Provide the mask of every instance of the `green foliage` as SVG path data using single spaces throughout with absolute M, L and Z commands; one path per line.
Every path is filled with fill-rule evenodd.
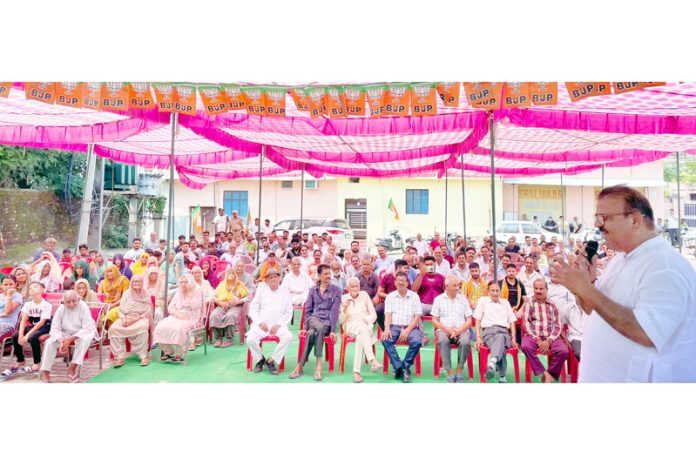
M 113 209 L 111 213 L 120 218 L 124 218 L 127 220 L 129 213 L 128 209 L 129 201 L 128 197 L 121 194 L 114 194 L 111 199 Z
M 83 194 L 86 168 L 86 154 L 57 151 L 5 146 L 0 146 L 0 188 L 8 188 L 46 190 L 55 192 L 59 197 L 64 197 L 66 181 L 70 181 L 70 196 L 75 199 L 81 199 Z M 70 162 L 72 157 L 72 167 Z
M 680 154 L 679 160 L 680 162 L 680 182 L 686 184 L 696 184 L 696 158 L 691 155 Z M 665 182 L 677 182 L 677 175 L 676 156 L 671 155 L 665 159 L 664 166 L 664 178 Z
M 103 232 L 102 241 L 102 248 L 128 248 L 128 225 L 122 225 L 112 224 Z
M 162 196 L 153 198 L 146 200 L 145 210 L 150 212 L 156 217 L 162 217 L 164 209 L 166 202 L 166 198 Z

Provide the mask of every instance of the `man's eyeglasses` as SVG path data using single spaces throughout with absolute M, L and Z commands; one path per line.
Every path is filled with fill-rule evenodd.
M 616 213 L 602 214 L 594 214 L 594 222 L 595 226 L 600 227 L 604 225 L 607 220 L 614 216 L 620 215 L 627 216 L 635 212 L 637 210 L 632 210 L 628 211 Z

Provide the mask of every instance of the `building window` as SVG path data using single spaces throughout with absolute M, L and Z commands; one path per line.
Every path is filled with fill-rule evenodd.
M 283 189 L 288 190 L 293 188 L 293 181 L 289 180 L 285 180 L 287 181 L 281 181 L 281 189 Z
M 358 177 L 349 177 L 349 183 L 358 183 L 360 182 L 360 178 Z
M 317 180 L 305 180 L 305 189 L 308 190 L 313 190 L 318 188 L 318 185 Z
M 690 196 L 690 200 L 692 201 L 696 201 L 696 193 L 691 193 Z
M 233 211 L 237 211 L 241 218 L 246 219 L 248 208 L 248 191 L 224 191 L 223 206 L 226 214 L 231 215 Z
M 406 189 L 406 214 L 429 214 L 429 191 L 426 189 Z

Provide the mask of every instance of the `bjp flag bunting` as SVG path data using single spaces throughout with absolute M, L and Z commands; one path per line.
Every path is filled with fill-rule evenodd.
M 464 87 L 469 105 L 476 108 L 496 110 L 500 108 L 502 88 L 502 83 L 486 82 L 464 82 Z
M 409 83 L 391 83 L 386 85 L 385 99 L 385 114 L 393 116 L 408 116 L 410 108 L 410 99 L 411 91 Z
M 102 106 L 102 99 L 101 92 L 102 82 L 83 82 L 83 108 L 88 108 L 94 110 L 101 110 Z
M 253 86 L 255 87 L 242 87 L 241 92 L 245 102 L 245 106 L 248 114 L 264 116 L 266 115 L 266 97 L 263 87 Z
M 143 82 L 132 82 L 129 87 L 129 104 L 130 108 L 148 109 L 152 109 L 156 106 L 154 98 L 153 98 L 149 83 Z
M 382 84 L 375 84 L 373 85 L 368 85 L 364 86 L 369 106 L 370 106 L 370 117 L 380 117 L 385 115 L 385 108 L 386 86 Z
M 411 83 L 411 114 L 414 116 L 432 116 L 437 114 L 437 87 L 435 83 L 421 82 L 423 83 Z
M 157 107 L 158 111 L 163 112 L 168 112 L 170 113 L 175 111 L 174 92 L 174 87 L 172 84 L 164 83 L 153 83 L 152 87 L 155 93 L 155 97 L 157 101 Z
M 7 98 L 9 95 L 11 87 L 12 89 L 13 82 L 0 82 L 0 97 Z
M 300 111 L 309 111 L 309 105 L 306 98 L 305 94 L 304 89 L 300 88 L 290 89 L 290 93 L 292 97 L 296 107 Z
M 308 104 L 310 116 L 312 118 L 316 118 L 325 115 L 327 109 L 324 97 L 325 90 L 324 87 L 316 86 L 311 86 L 303 89 L 305 96 L 305 100 Z
M 390 198 L 388 206 L 388 210 L 391 210 L 394 214 L 394 219 L 397 221 L 399 221 L 399 215 L 392 198 Z
M 437 85 L 437 91 L 445 106 L 450 107 L 457 107 L 459 102 L 460 94 L 460 82 L 438 82 Z
M 104 82 L 102 85 L 102 108 L 108 110 L 120 110 L 124 111 L 128 110 L 128 101 L 129 97 L 128 90 L 128 83 L 120 82 Z
M 203 232 L 203 228 L 200 205 L 197 205 L 192 211 L 192 227 L 196 232 L 201 233 Z
M 343 90 L 345 101 L 345 110 L 347 115 L 360 116 L 365 116 L 366 112 L 366 108 L 365 97 L 366 99 L 365 89 L 361 86 L 344 86 Z
M 25 85 L 25 94 L 26 98 L 52 104 L 55 102 L 56 95 L 55 90 L 55 82 L 27 82 Z
M 227 112 L 229 108 L 226 96 L 220 87 L 216 86 L 199 86 L 198 88 L 205 111 L 209 114 L 218 114 Z
M 286 97 L 288 89 L 284 87 L 272 86 L 274 87 L 266 87 L 264 90 L 266 97 L 266 116 L 284 117 L 286 114 Z
M 611 95 L 611 86 L 609 82 L 565 82 L 566 86 L 571 102 L 575 102 L 591 96 L 607 95 Z
M 558 94 L 558 82 L 529 82 L 529 93 L 532 104 L 536 106 L 549 105 L 553 105 L 557 104 Z
M 650 87 L 666 85 L 666 82 L 615 82 L 611 84 L 613 85 L 614 94 L 619 94 L 642 89 Z
M 56 98 L 56 104 L 76 108 L 82 108 L 83 104 L 83 82 L 55 82 Z
M 232 84 L 223 84 L 221 87 L 222 92 L 226 97 L 229 110 L 244 110 L 246 106 L 245 101 L 241 92 L 241 86 Z
M 529 83 L 525 82 L 504 82 L 503 99 L 503 108 L 514 108 L 531 106 L 530 105 Z
M 176 112 L 193 116 L 196 116 L 196 86 L 178 84 L 173 86 L 174 88 L 174 107 Z
M 324 102 L 326 106 L 326 113 L 329 118 L 338 118 L 346 116 L 345 107 L 345 97 L 343 93 L 343 89 L 341 87 L 333 86 L 331 87 L 325 87 L 324 92 Z

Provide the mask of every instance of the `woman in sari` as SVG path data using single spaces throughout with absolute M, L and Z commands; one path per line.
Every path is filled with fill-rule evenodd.
M 111 351 L 115 359 L 114 367 L 121 367 L 125 362 L 126 354 L 126 338 L 130 341 L 133 352 L 137 354 L 141 361 L 141 366 L 146 366 L 150 363 L 148 342 L 150 329 L 153 316 L 151 298 L 144 285 L 144 273 L 134 275 L 131 280 L 129 289 L 124 292 L 118 312 L 118 319 L 113 323 L 108 331 Z
M 80 299 L 85 302 L 99 302 L 97 294 L 91 289 L 90 284 L 86 279 L 82 278 L 76 281 L 74 285 L 74 289 L 77 293 Z
M 157 267 L 150 266 L 144 275 L 145 277 L 145 285 L 146 291 L 155 296 L 156 299 L 155 304 L 155 313 L 154 318 L 155 326 L 163 318 L 164 298 L 165 281 L 163 272 Z
M 92 275 L 100 280 L 104 273 L 108 264 L 105 260 L 103 254 L 98 252 L 96 255 L 94 260 L 90 264 Z
M 55 274 L 50 260 L 42 260 L 36 268 L 36 273 L 32 277 L 32 281 L 39 282 L 44 285 L 45 291 L 51 293 L 60 291 L 61 286 L 59 280 L 61 276 Z
M 253 278 L 251 274 L 245 272 L 245 264 L 239 260 L 234 266 L 234 269 L 239 281 L 243 283 L 246 287 L 249 293 L 255 293 L 256 285 Z M 221 282 L 224 278 L 220 275 Z M 222 275 L 224 276 L 224 272 Z
M 204 256 L 200 261 L 200 266 L 203 272 L 203 276 L 210 284 L 212 288 L 216 288 L 219 281 L 213 272 L 215 264 L 218 260 L 213 256 Z
M 195 282 L 192 274 L 184 274 L 180 279 L 180 286 L 168 307 L 169 315 L 157 325 L 153 334 L 153 342 L 158 344 L 163 353 L 162 360 L 182 361 L 181 355 L 188 345 L 188 331 L 194 328 L 200 319 L 203 301 L 202 292 Z
M 115 254 L 113 258 L 112 263 L 116 266 L 118 270 L 120 275 L 124 276 L 129 282 L 132 277 L 132 271 L 127 267 L 122 254 Z M 109 268 L 107 265 L 107 269 Z
M 151 256 L 146 252 L 141 254 L 141 255 L 139 260 L 135 262 L 131 265 L 131 269 L 133 276 L 143 274 L 146 270 L 148 266 L 148 260 Z
M 180 277 L 184 274 L 188 273 L 188 269 L 184 265 L 182 256 L 177 257 L 176 251 L 172 250 L 168 253 L 167 260 L 169 263 L 169 269 L 167 277 L 167 283 L 170 294 L 174 293 L 170 291 L 177 289 Z M 167 262 L 161 264 L 161 269 L 166 273 Z
M 30 283 L 29 278 L 29 267 L 23 264 L 19 264 L 10 274 L 15 275 L 16 283 L 16 287 L 17 291 L 22 297 L 25 302 L 29 299 L 29 287 Z
M 233 268 L 228 268 L 225 272 L 223 281 L 217 287 L 215 291 L 214 300 L 216 307 L 210 317 L 210 326 L 216 339 L 215 347 L 228 347 L 232 345 L 235 331 L 244 304 L 249 296 L 249 292 L 245 285 L 238 278 L 236 273 Z M 226 336 L 230 341 L 223 341 Z
M 76 284 L 78 280 L 84 279 L 88 281 L 90 289 L 96 289 L 96 277 L 92 274 L 89 266 L 85 260 L 78 260 L 72 266 L 73 270 L 73 274 L 71 277 Z
M 202 291 L 205 301 L 208 302 L 213 299 L 214 293 L 213 289 L 208 281 L 204 279 L 203 274 L 203 270 L 198 266 L 194 266 L 191 272 L 192 275 L 196 284 Z
M 358 278 L 353 277 L 348 280 L 348 293 L 342 295 L 339 317 L 339 321 L 347 335 L 356 338 L 354 356 L 353 371 L 355 383 L 360 383 L 364 380 L 360 375 L 363 353 L 371 365 L 371 371 L 374 372 L 383 366 L 377 360 L 373 351 L 373 345 L 376 340 L 373 333 L 374 324 L 377 318 L 376 312 L 372 301 L 366 292 L 360 290 L 360 282 Z
M 105 302 L 111 305 L 106 317 L 106 329 L 108 330 L 113 322 L 118 319 L 118 307 L 122 298 L 123 293 L 129 288 L 129 281 L 125 276 L 121 275 L 116 264 L 107 267 L 104 280 L 100 283 L 99 292 L 104 294 Z

